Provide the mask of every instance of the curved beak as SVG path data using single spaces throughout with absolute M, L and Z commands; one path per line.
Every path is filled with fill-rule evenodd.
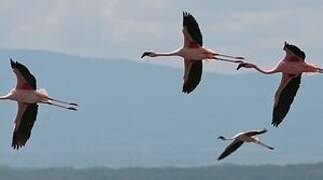
M 141 57 L 142 58 L 149 55 L 150 54 L 152 53 L 150 52 L 144 52 Z
M 239 68 L 245 67 L 246 63 L 240 63 L 236 69 L 237 70 L 241 69 Z
M 217 139 L 223 140 L 226 139 L 222 136 L 218 136 Z

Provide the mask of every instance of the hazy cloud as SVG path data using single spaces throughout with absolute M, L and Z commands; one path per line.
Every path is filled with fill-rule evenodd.
M 182 21 L 181 12 L 186 10 L 192 13 L 199 21 L 204 37 L 206 46 L 225 53 L 245 56 L 267 65 L 271 65 L 283 55 L 282 50 L 282 43 L 286 40 L 297 44 L 305 50 L 310 58 L 316 63 L 323 63 L 319 62 L 323 23 L 319 18 L 323 15 L 323 2 L 315 1 L 297 0 L 292 3 L 279 1 L 261 2 L 254 0 L 241 2 L 232 0 L 227 0 L 204 2 L 191 0 L 185 1 L 157 0 L 94 0 L 90 1 L 84 0 L 49 0 L 45 1 L 37 0 L 24 1 L 14 0 L 0 0 L 0 48 L 21 48 L 42 49 L 86 56 L 107 57 L 124 57 L 133 59 L 138 58 L 142 51 L 151 49 L 165 51 L 172 50 L 182 45 L 181 25 Z M 209 69 L 224 69 L 230 65 L 220 65 L 215 66 L 209 66 Z M 166 60 L 167 63 L 173 63 Z

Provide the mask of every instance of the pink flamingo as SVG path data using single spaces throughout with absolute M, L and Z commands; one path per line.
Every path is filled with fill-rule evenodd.
M 15 74 L 17 79 L 17 83 L 15 88 L 10 91 L 7 95 L 0 97 L 0 100 L 10 100 L 17 101 L 18 105 L 18 111 L 16 116 L 12 142 L 12 147 L 17 150 L 25 145 L 27 141 L 30 137 L 32 128 L 36 120 L 38 109 L 37 103 L 42 103 L 76 111 L 77 103 L 71 103 L 59 100 L 49 97 L 45 89 L 36 89 L 36 80 L 34 76 L 30 72 L 27 67 L 18 62 L 14 62 L 11 58 L 10 60 L 12 69 Z M 70 106 L 64 106 L 61 104 L 66 104 Z M 60 104 L 53 103 L 55 102 L 60 103 Z
M 242 57 L 235 57 L 227 55 L 224 55 L 203 47 L 202 35 L 197 22 L 193 16 L 187 12 L 183 12 L 183 30 L 182 30 L 184 37 L 184 46 L 172 52 L 163 53 L 149 52 L 144 52 L 141 58 L 147 56 L 151 57 L 164 56 L 179 56 L 184 58 L 184 77 L 183 92 L 188 93 L 192 92 L 197 86 L 201 80 L 202 72 L 202 59 L 213 59 L 218 60 L 235 63 L 241 63 L 243 62 L 240 60 L 223 59 L 216 56 L 220 56 L 228 58 L 239 59 L 245 59 Z
M 233 140 L 233 142 L 229 145 L 228 145 L 224 151 L 218 158 L 218 160 L 220 160 L 226 157 L 238 149 L 244 142 L 248 142 L 248 143 L 252 142 L 258 144 L 267 148 L 271 150 L 274 150 L 274 148 L 263 143 L 255 136 L 268 132 L 267 131 L 266 129 L 262 130 L 251 130 L 244 132 L 239 133 L 234 136 L 231 138 L 226 138 L 222 136 L 219 136 L 218 139 L 220 139 L 224 141 L 227 140 Z
M 257 65 L 250 63 L 241 62 L 237 68 L 238 71 L 241 67 L 249 68 L 253 68 L 258 71 L 264 74 L 282 73 L 282 78 L 279 86 L 275 94 L 273 112 L 272 125 L 276 127 L 281 123 L 287 114 L 299 88 L 301 81 L 302 72 L 323 73 L 323 69 L 307 63 L 305 61 L 305 53 L 301 49 L 294 45 L 285 42 L 283 50 L 286 52 L 285 58 L 279 62 L 279 64 L 274 68 L 270 70 L 264 70 L 260 68 Z

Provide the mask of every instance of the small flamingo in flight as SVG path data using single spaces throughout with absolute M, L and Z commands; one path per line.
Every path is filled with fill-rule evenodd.
M 239 133 L 234 136 L 231 138 L 226 138 L 222 136 L 219 136 L 218 139 L 220 139 L 224 141 L 229 140 L 233 140 L 233 142 L 227 146 L 223 153 L 218 157 L 218 160 L 220 160 L 226 157 L 235 151 L 245 142 L 249 143 L 252 142 L 260 145 L 271 150 L 274 150 L 274 148 L 263 143 L 255 136 L 268 132 L 267 131 L 266 129 L 263 130 L 251 130 L 244 132 Z
M 203 41 L 201 32 L 198 24 L 194 17 L 190 14 L 186 12 L 183 12 L 183 28 L 182 30 L 184 38 L 184 43 L 183 47 L 176 50 L 172 52 L 161 53 L 151 52 L 144 52 L 141 58 L 147 56 L 151 57 L 164 56 L 179 56 L 184 58 L 184 76 L 183 92 L 188 93 L 192 92 L 197 86 L 201 80 L 202 72 L 202 60 L 207 59 L 212 59 L 224 61 L 234 63 L 242 63 L 241 59 L 245 59 L 242 57 L 236 57 L 217 53 L 209 49 L 203 47 Z M 218 58 L 220 57 L 231 58 L 231 59 Z
M 305 60 L 306 55 L 300 48 L 294 45 L 285 42 L 283 50 L 286 52 L 285 58 L 281 60 L 276 67 L 270 70 L 264 70 L 260 68 L 256 65 L 251 63 L 245 63 L 247 62 L 240 63 L 236 70 L 238 70 L 243 67 L 246 68 L 253 68 L 261 73 L 265 74 L 282 73 L 282 78 L 279 86 L 275 94 L 272 121 L 272 125 L 276 127 L 282 122 L 289 111 L 290 107 L 299 88 L 301 81 L 302 73 L 304 72 L 319 73 L 323 73 L 323 69 L 322 69 L 311 64 L 306 63 Z
M 59 100 L 49 97 L 45 89 L 37 89 L 36 83 L 36 79 L 30 72 L 27 67 L 20 63 L 14 61 L 10 59 L 12 69 L 15 74 L 17 79 L 17 83 L 15 88 L 11 90 L 8 94 L 4 96 L 0 96 L 0 100 L 10 100 L 17 101 L 18 105 L 18 111 L 14 123 L 14 127 L 12 143 L 12 148 L 17 150 L 23 147 L 26 143 L 30 137 L 33 126 L 36 120 L 37 115 L 38 111 L 38 107 L 37 103 L 41 103 L 55 106 L 70 110 L 76 111 L 78 106 L 76 103 L 72 103 Z M 69 105 L 65 107 L 63 104 Z

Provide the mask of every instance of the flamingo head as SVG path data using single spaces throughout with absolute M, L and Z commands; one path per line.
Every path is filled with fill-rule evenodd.
M 219 136 L 217 139 L 225 140 L 227 139 L 223 136 Z
M 244 63 L 240 63 L 236 69 L 238 70 L 243 67 L 246 68 L 251 68 L 255 67 L 255 65 L 250 63 L 246 63 L 242 62 Z
M 153 52 L 144 52 L 141 57 L 142 58 L 146 56 L 153 57 L 154 57 L 157 55 Z

